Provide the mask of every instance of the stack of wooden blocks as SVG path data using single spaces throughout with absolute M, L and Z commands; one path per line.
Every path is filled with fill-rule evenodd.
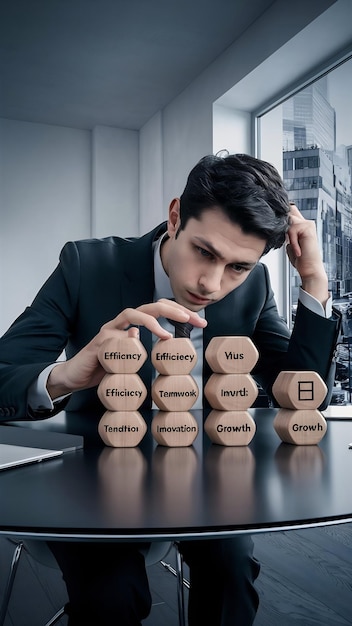
M 251 374 L 259 357 L 258 351 L 249 337 L 228 336 L 212 338 L 204 354 L 212 372 L 204 388 L 204 394 L 212 408 L 203 427 L 211 441 L 222 446 L 247 446 L 252 440 L 256 431 L 256 424 L 248 410 L 254 403 L 258 394 L 258 388 Z M 147 430 L 147 426 L 139 410 L 147 395 L 147 389 L 137 373 L 148 357 L 141 340 L 134 338 L 109 339 L 101 346 L 98 356 L 100 362 L 106 373 L 98 388 L 98 395 L 106 410 L 99 423 L 98 431 L 105 444 L 114 447 L 133 447 L 139 445 Z M 157 341 L 152 351 L 151 361 L 157 373 L 151 390 L 152 398 L 159 410 L 152 420 L 151 431 L 156 443 L 168 447 L 186 447 L 192 445 L 199 432 L 198 424 L 190 410 L 198 398 L 199 390 L 191 372 L 197 361 L 197 353 L 189 337 Z M 318 409 L 326 397 L 327 387 L 318 373 L 309 371 L 281 371 L 272 387 L 273 394 L 280 407 L 274 420 L 275 431 L 283 442 L 296 445 L 315 445 L 323 438 L 327 429 L 326 421 Z

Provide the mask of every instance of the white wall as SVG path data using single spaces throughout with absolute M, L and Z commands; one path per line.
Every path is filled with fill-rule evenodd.
M 213 107 L 213 152 L 216 153 L 222 150 L 226 150 L 231 153 L 246 153 L 250 152 L 251 140 L 251 115 L 248 111 L 236 110 L 231 107 L 220 105 L 215 103 Z
M 102 127 L 91 131 L 0 119 L 0 335 L 4 332 L 10 324 L 32 300 L 42 284 L 57 264 L 60 250 L 66 241 L 90 237 L 117 234 L 124 236 L 138 233 L 139 199 L 138 132 Z
M 167 218 L 167 211 L 163 201 L 163 173 L 162 138 L 162 113 L 160 111 L 150 119 L 148 123 L 144 125 L 139 134 L 139 159 L 140 175 L 139 234 L 143 234 L 159 223 Z
M 100 238 L 115 234 L 121 236 L 130 236 L 139 232 L 139 133 L 134 131 L 103 126 L 96 126 L 92 132 L 92 236 Z
M 4 331 L 13 320 L 32 299 L 44 280 L 57 264 L 59 250 L 67 239 L 88 237 L 90 233 L 90 133 L 86 131 L 7 120 L 0 120 L 0 332 Z

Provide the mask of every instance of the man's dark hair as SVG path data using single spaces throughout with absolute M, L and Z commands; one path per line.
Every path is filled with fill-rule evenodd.
M 255 235 L 267 242 L 265 247 L 264 255 L 271 249 L 281 247 L 285 241 L 285 237 L 289 224 L 289 200 L 281 178 L 277 171 L 270 163 L 245 154 L 236 154 L 223 157 L 211 155 L 203 157 L 190 172 L 185 188 L 180 198 L 180 230 L 184 229 L 190 218 L 200 219 L 202 213 L 207 209 L 219 206 L 231 221 L 239 226 L 245 234 Z

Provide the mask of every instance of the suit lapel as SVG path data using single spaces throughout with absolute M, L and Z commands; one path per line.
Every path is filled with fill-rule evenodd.
M 120 253 L 121 265 L 124 269 L 120 284 L 121 289 L 120 294 L 122 305 L 122 310 L 129 307 L 135 308 L 153 301 L 155 285 L 154 282 L 154 274 L 153 243 L 166 231 L 166 222 L 146 235 L 138 239 L 132 245 L 121 246 Z M 150 402 L 150 391 L 152 379 L 152 368 L 150 359 L 150 355 L 152 347 L 152 333 L 143 327 L 140 327 L 140 338 L 148 353 L 149 357 L 138 373 L 146 386 L 148 391 L 148 395 L 147 402 Z
M 153 243 L 165 230 L 165 225 L 161 225 L 146 235 L 134 241 L 132 245 L 121 246 L 119 251 L 121 266 L 124 270 L 121 280 L 121 294 L 122 309 L 129 307 L 135 308 L 145 303 L 152 302 L 154 293 L 154 272 L 153 249 Z

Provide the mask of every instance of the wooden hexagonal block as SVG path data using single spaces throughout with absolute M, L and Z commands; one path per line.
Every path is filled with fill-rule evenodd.
M 190 339 L 186 338 L 170 338 L 172 339 L 158 341 L 153 348 L 151 355 L 151 360 L 156 370 L 163 375 L 176 375 L 189 374 L 197 362 L 197 353 Z
M 139 339 L 131 337 L 125 337 L 121 338 L 111 338 L 103 342 L 98 352 L 98 358 L 103 368 L 109 373 L 136 373 L 143 365 L 147 358 L 147 353 L 143 345 Z
M 106 374 L 99 385 L 97 390 L 98 396 L 104 407 L 111 411 L 135 411 L 141 406 L 147 395 L 147 391 L 145 386 L 138 374 Z
M 199 394 L 198 386 L 193 378 L 189 375 L 167 376 L 159 375 L 155 380 L 152 386 L 152 399 L 159 408 L 164 411 L 188 411 L 193 405 L 197 399 Z
M 106 445 L 113 447 L 135 447 L 141 442 L 147 430 L 147 426 L 144 420 L 138 411 L 106 411 L 100 420 L 98 427 L 98 431 L 101 438 Z
M 255 435 L 256 429 L 256 425 L 250 414 L 246 411 L 226 411 L 212 410 L 205 421 L 204 428 L 207 434 L 213 443 L 225 446 L 244 446 L 248 445 Z
M 216 373 L 250 373 L 257 362 L 259 355 L 258 351 L 250 338 L 245 336 L 222 336 L 217 337 L 213 337 L 206 348 L 205 357 L 211 369 Z
M 169 411 L 165 412 L 159 411 L 154 417 L 152 421 L 151 430 L 153 436 L 157 443 L 164 446 L 173 447 L 179 447 L 190 446 L 195 439 L 198 433 L 198 426 L 197 422 L 192 414 L 186 411 Z
M 258 394 L 258 389 L 256 384 L 250 374 L 214 374 L 211 375 L 204 388 L 204 393 L 211 407 L 218 410 L 237 411 L 248 409 L 254 402 Z
M 324 436 L 327 429 L 327 424 L 325 419 L 321 413 L 315 409 L 300 409 L 296 410 L 280 409 L 277 414 L 273 423 L 275 430 L 282 441 L 286 443 L 298 445 L 316 445 Z
M 272 388 L 272 392 L 279 405 L 284 408 L 291 409 L 315 409 L 319 407 L 325 399 L 327 392 L 327 387 L 319 374 L 313 371 L 282 371 L 276 379 Z

